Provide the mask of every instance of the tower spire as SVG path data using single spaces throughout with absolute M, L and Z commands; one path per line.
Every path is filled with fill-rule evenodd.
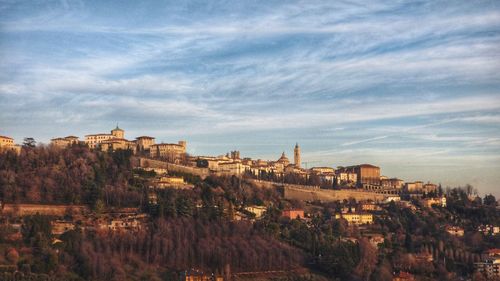
M 298 144 L 298 142 L 297 142 L 294 149 L 294 163 L 297 168 L 300 168 L 301 160 L 300 152 L 300 148 Z

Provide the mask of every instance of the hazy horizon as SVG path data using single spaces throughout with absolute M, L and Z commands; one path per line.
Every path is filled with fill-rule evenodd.
M 310 166 L 338 166 L 367 163 L 380 166 L 384 176 L 440 183 L 444 186 L 463 186 L 468 183 L 477 188 L 482 196 L 489 192 L 500 198 L 500 59 L 500 1 L 488 1 L 422 1 L 409 3 L 386 1 L 333 2 L 325 1 L 252 1 L 182 2 L 144 1 L 135 2 L 69 1 L 0 1 L 0 135 L 13 136 L 18 144 L 27 136 L 46 143 L 53 137 L 109 132 L 118 123 L 130 139 L 143 135 L 155 136 L 157 142 L 188 141 L 188 152 L 197 155 L 219 155 L 237 149 L 243 157 L 277 160 L 284 150 L 290 159 L 296 141 L 302 147 L 302 160 Z

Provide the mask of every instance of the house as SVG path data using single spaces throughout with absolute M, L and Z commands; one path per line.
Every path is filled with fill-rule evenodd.
M 372 214 L 364 213 L 346 213 L 344 214 L 336 214 L 335 217 L 337 219 L 342 219 L 340 218 L 347 220 L 348 224 L 353 225 L 373 224 L 373 216 Z
M 181 277 L 180 280 L 183 281 L 224 281 L 223 277 L 219 275 L 213 274 L 204 273 L 203 271 L 195 269 L 191 269 L 185 271 L 181 273 Z
M 487 257 L 480 262 L 474 263 L 474 267 L 476 271 L 481 273 L 487 277 L 488 279 L 499 278 L 500 278 L 500 256 L 498 255 L 493 255 Z
M 423 199 L 423 205 L 429 208 L 433 208 L 431 207 L 434 206 L 446 207 L 446 197 L 442 196 L 444 197 L 436 198 L 427 198 Z
M 365 203 L 361 204 L 361 210 L 364 211 L 381 211 L 382 209 L 381 207 L 374 203 Z
M 484 255 L 487 257 L 491 257 L 498 256 L 500 257 L 500 248 L 492 248 L 494 249 L 490 249 L 486 251 L 485 251 Z
M 291 219 L 295 219 L 299 218 L 300 219 L 304 219 L 304 211 L 301 209 L 288 209 L 290 210 L 285 210 L 282 212 L 282 216 Z
M 363 236 L 367 238 L 370 243 L 374 248 L 377 248 L 386 241 L 383 235 L 381 234 L 373 233 L 371 234 L 364 234 Z
M 343 214 L 350 213 L 348 212 L 354 213 L 356 212 L 356 208 L 354 207 L 342 207 L 341 209 L 341 213 Z
M 75 229 L 75 226 L 73 222 L 69 221 L 60 220 L 56 220 L 56 221 L 51 222 L 52 230 L 52 234 L 55 235 L 60 235 L 68 231 Z
M 487 225 L 480 225 L 477 230 L 483 234 L 486 235 L 495 235 L 500 234 L 500 228 L 499 226 Z
M 401 271 L 393 277 L 393 281 L 414 281 L 415 279 L 413 275 L 407 272 L 405 272 Z
M 183 177 L 171 176 L 160 176 L 151 182 L 151 184 L 150 188 L 159 188 L 157 189 L 174 188 L 178 189 L 187 188 L 192 188 L 193 186 L 185 182 Z
M 403 200 L 403 201 L 398 202 L 398 205 L 404 208 L 410 209 L 413 213 L 414 212 L 417 210 L 417 207 L 410 201 Z
M 445 228 L 446 232 L 447 232 L 451 235 L 459 237 L 463 237 L 464 235 L 464 229 L 458 226 L 448 226 Z
M 99 226 L 100 229 L 105 229 L 113 231 L 125 230 L 130 231 L 134 231 L 138 230 L 142 228 L 142 223 L 138 220 L 138 216 L 127 216 L 129 217 L 120 218 L 116 218 L 109 220 L 105 223 L 100 223 Z
M 387 196 L 385 200 L 386 203 L 390 203 L 391 201 L 396 202 L 397 202 L 401 201 L 401 197 L 399 196 Z
M 432 262 L 434 259 L 432 254 L 428 252 L 420 252 L 422 253 L 415 254 L 415 259 L 419 262 Z
M 255 218 L 261 218 L 263 214 L 267 211 L 267 208 L 264 206 L 249 206 L 245 208 L 245 210 L 251 213 L 255 214 Z

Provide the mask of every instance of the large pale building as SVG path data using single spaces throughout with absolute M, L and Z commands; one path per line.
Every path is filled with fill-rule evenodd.
M 185 158 L 186 154 L 186 148 L 187 144 L 186 141 L 179 141 L 178 144 L 164 143 L 150 145 L 150 156 L 154 158 L 161 158 L 173 163 L 178 163 L 182 162 Z
M 403 180 L 396 178 L 385 178 L 381 177 L 380 182 L 381 180 L 381 186 L 385 188 L 392 188 L 401 189 L 403 188 L 405 184 L 404 180 Z
M 423 182 L 419 181 L 415 181 L 417 182 L 409 182 L 405 184 L 405 186 L 406 192 L 413 193 L 421 193 L 423 190 Z
M 14 139 L 6 136 L 0 136 L 0 152 L 7 151 L 11 150 L 12 151 L 16 152 L 18 155 L 21 151 L 21 146 L 14 143 Z
M 136 145 L 135 141 L 129 141 L 125 139 L 121 138 L 112 138 L 114 139 L 109 139 L 104 141 L 100 143 L 100 149 L 103 151 L 114 151 L 119 149 L 126 150 L 130 150 L 135 153 L 136 149 Z
M 360 164 L 362 165 L 351 166 L 342 168 L 338 170 L 341 173 L 355 173 L 356 175 L 357 185 L 360 187 L 366 185 L 380 185 L 380 168 L 376 166 L 368 164 Z
M 426 194 L 429 193 L 436 192 L 438 188 L 439 187 L 435 184 L 429 183 L 425 183 L 427 184 L 424 184 L 422 188 L 422 192 Z
M 339 169 L 335 171 L 336 181 L 338 185 L 347 186 L 354 186 L 357 182 L 357 173 L 356 173 L 352 171 L 348 171 L 344 169 Z
M 250 167 L 241 163 L 241 161 L 235 161 L 233 162 L 229 162 L 221 163 L 219 164 L 219 168 L 217 172 L 222 175 L 242 175 L 245 171 L 250 170 Z
M 51 144 L 55 146 L 63 148 L 66 147 L 70 146 L 74 144 L 78 144 L 79 142 L 79 138 L 76 136 L 66 136 L 68 137 L 63 137 L 51 139 Z
M 111 134 L 94 134 L 86 135 L 85 137 L 85 141 L 84 141 L 89 147 L 90 148 L 94 149 L 99 147 L 101 143 L 114 139 L 124 139 L 124 130 L 121 129 L 117 126 L 115 129 L 111 130 Z
M 155 144 L 155 138 L 153 137 L 145 136 L 141 136 L 136 138 L 137 150 L 138 151 L 149 151 L 151 146 Z
M 343 218 L 344 219 L 350 224 L 356 225 L 371 224 L 373 223 L 373 215 L 368 213 L 347 213 L 343 214 L 336 214 L 335 217 L 337 219 Z
M 94 149 L 99 149 L 103 151 L 112 151 L 120 149 L 126 150 L 130 150 L 135 153 L 137 148 L 137 144 L 136 141 L 130 141 L 124 138 L 125 134 L 125 131 L 117 126 L 115 129 L 111 130 L 110 134 L 93 134 L 85 136 L 85 143 L 89 148 Z

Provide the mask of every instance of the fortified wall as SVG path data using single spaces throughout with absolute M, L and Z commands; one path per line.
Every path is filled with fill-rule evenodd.
M 70 213 L 74 215 L 79 215 L 90 212 L 87 206 L 79 205 L 52 205 L 30 204 L 3 204 L 0 210 L 0 214 L 5 215 L 10 214 L 20 216 L 33 215 L 37 213 L 41 215 L 62 216 L 66 214 Z
M 371 200 L 376 202 L 385 200 L 387 195 L 370 192 L 353 190 L 328 190 L 316 188 L 300 188 L 298 187 L 285 185 L 284 190 L 284 197 L 287 199 L 291 199 L 307 201 L 322 201 L 326 202 L 333 201 L 338 201 L 347 200 L 351 198 L 355 199 L 357 201 L 362 201 Z
M 149 168 L 159 168 L 166 169 L 169 171 L 187 173 L 199 176 L 203 179 L 210 175 L 209 168 L 201 168 L 184 166 L 163 161 L 146 158 L 142 157 L 137 157 L 139 158 L 134 159 L 133 165 L 134 167 Z

